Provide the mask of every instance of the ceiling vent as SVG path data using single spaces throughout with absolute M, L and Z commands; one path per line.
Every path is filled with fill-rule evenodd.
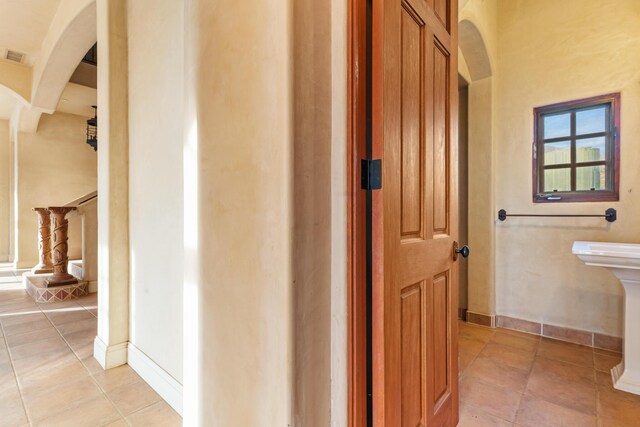
M 25 54 L 10 50 L 6 51 L 5 59 L 20 63 L 22 63 L 24 59 L 25 55 Z

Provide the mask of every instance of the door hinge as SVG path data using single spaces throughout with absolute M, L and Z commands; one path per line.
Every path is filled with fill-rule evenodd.
M 365 190 L 377 190 L 382 188 L 382 178 L 381 159 L 372 160 L 374 159 L 361 159 L 361 165 L 362 175 L 361 188 Z

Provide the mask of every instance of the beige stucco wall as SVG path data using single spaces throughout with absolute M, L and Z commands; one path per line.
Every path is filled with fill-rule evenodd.
M 129 281 L 130 274 L 129 215 L 129 182 L 128 80 L 128 71 L 127 0 L 96 0 L 97 18 L 96 28 L 98 57 L 101 61 L 97 71 L 98 89 L 98 115 L 100 119 L 98 161 L 98 312 L 98 334 L 94 342 L 94 356 L 105 370 L 127 362 L 127 348 L 129 337 L 130 302 Z
M 183 114 L 184 6 L 182 2 L 171 0 L 128 1 L 129 94 L 129 216 L 130 238 L 130 290 L 131 294 L 130 341 L 178 381 L 182 382 L 182 353 L 183 331 L 182 306 L 183 278 L 183 203 L 182 156 Z
M 0 120 L 0 261 L 9 261 L 10 245 L 10 177 L 10 139 L 9 122 L 6 120 Z
M 495 161 L 494 122 L 493 105 L 494 89 L 493 78 L 489 77 L 478 81 L 473 81 L 469 86 L 468 147 L 469 166 L 468 171 L 468 241 L 472 254 L 468 259 L 468 311 L 491 315 L 495 314 L 495 256 L 494 209 L 496 172 L 494 174 Z
M 292 149 L 293 118 L 292 97 L 292 1 L 272 0 L 253 2 L 194 0 L 187 3 L 186 71 L 188 108 L 185 147 L 185 259 L 185 283 L 185 425 L 224 426 L 292 426 L 292 299 L 293 295 L 292 210 Z
M 468 240 L 472 255 L 466 261 L 468 265 L 468 290 L 467 303 L 469 311 L 483 314 L 494 315 L 496 310 L 495 281 L 495 228 L 494 213 L 496 173 L 495 168 L 495 119 L 494 110 L 496 69 L 494 64 L 497 56 L 497 0 L 468 0 L 459 14 L 459 21 L 464 23 L 460 28 L 460 38 L 468 40 L 468 44 L 461 42 L 459 72 L 469 82 L 468 91 L 468 155 L 470 160 L 468 167 Z
M 487 55 L 492 65 L 495 64 L 498 54 L 498 9 L 502 4 L 501 0 L 467 0 L 464 5 L 459 11 L 458 17 L 459 22 L 466 21 L 472 22 L 474 26 L 478 29 L 482 36 Z M 470 60 L 470 56 L 482 53 L 478 51 L 470 51 L 468 52 L 463 52 L 466 57 L 467 65 L 471 68 Z M 460 33 L 460 37 L 465 36 Z M 471 70 L 472 75 L 474 70 Z
M 618 209 L 618 221 L 611 225 L 600 219 L 510 219 L 496 226 L 496 280 L 498 313 L 531 320 L 621 336 L 622 289 L 613 275 L 603 269 L 585 266 L 571 252 L 572 241 L 580 240 L 640 242 L 640 225 L 638 221 L 640 181 L 640 146 L 636 140 L 640 130 L 640 1 L 621 0 L 614 3 L 591 0 L 537 0 L 533 1 L 501 1 L 499 11 L 499 44 L 496 110 L 496 200 L 494 211 L 503 208 L 510 212 L 555 213 L 603 213 L 607 207 Z M 531 151 L 533 136 L 533 107 L 621 91 L 621 160 L 620 203 L 598 203 L 533 204 L 531 192 Z
M 301 0 L 294 3 L 294 132 L 293 158 L 294 181 L 294 250 L 294 426 L 345 426 L 347 422 L 347 388 L 346 223 L 346 140 L 347 134 L 346 73 L 347 69 L 346 32 L 347 0 L 323 1 Z
M 82 249 L 83 271 L 83 279 L 89 281 L 90 291 L 97 290 L 98 268 L 98 225 L 97 198 L 85 203 L 78 207 L 78 212 L 81 216 L 82 226 Z
M 17 204 L 15 252 L 15 261 L 18 268 L 34 267 L 38 260 L 38 218 L 31 208 L 64 205 L 96 189 L 97 185 L 97 156 L 93 149 L 86 144 L 86 118 L 63 113 L 56 113 L 52 115 L 43 115 L 37 133 L 19 132 L 17 144 L 17 164 L 15 181 L 17 185 Z M 82 234 L 80 218 L 76 217 L 69 219 L 69 259 L 81 259 Z

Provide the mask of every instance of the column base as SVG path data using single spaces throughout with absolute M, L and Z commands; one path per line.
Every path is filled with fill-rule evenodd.
M 640 395 L 640 373 L 636 372 L 631 372 L 627 369 L 625 369 L 624 361 L 623 361 L 611 369 L 612 380 L 614 388 L 619 390 L 638 395 Z
M 127 348 L 128 342 L 121 343 L 108 346 L 100 337 L 96 336 L 94 340 L 94 357 L 105 370 L 126 364 L 128 359 L 128 353 Z
M 43 264 L 38 264 L 38 265 L 32 268 L 31 272 L 34 274 L 49 274 L 53 272 L 53 267 L 51 266 L 47 266 Z
M 53 287 L 48 287 L 43 284 L 46 279 L 45 275 L 35 275 L 31 273 L 23 273 L 22 278 L 26 292 L 33 298 L 36 303 L 48 303 L 72 300 L 87 294 L 88 283 L 81 281 L 75 284 Z
M 46 279 L 44 283 L 46 287 L 60 286 L 78 283 L 78 279 L 73 276 L 69 274 L 58 275 L 54 275 L 48 279 Z

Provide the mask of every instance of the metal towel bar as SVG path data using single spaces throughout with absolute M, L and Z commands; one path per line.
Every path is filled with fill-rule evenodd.
M 505 221 L 509 217 L 583 217 L 604 218 L 608 222 L 615 222 L 617 219 L 617 212 L 614 208 L 610 208 L 606 210 L 604 215 L 590 214 L 508 214 L 506 210 L 502 209 L 498 211 L 498 219 L 501 221 Z

